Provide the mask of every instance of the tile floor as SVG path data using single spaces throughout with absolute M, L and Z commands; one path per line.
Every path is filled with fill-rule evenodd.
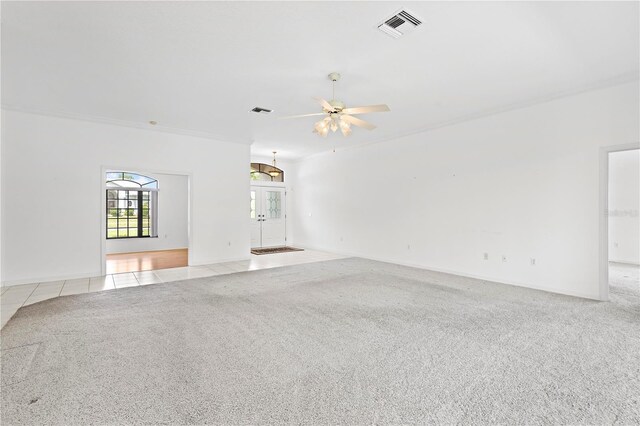
M 138 272 L 130 272 L 96 277 L 19 285 L 0 288 L 0 318 L 2 328 L 20 307 L 55 297 L 101 291 L 114 290 L 127 287 L 160 283 L 247 271 L 343 258 L 344 256 L 319 251 L 305 250 L 305 251 L 263 255 L 259 256 L 251 255 L 251 260 L 222 263 L 200 266 L 194 266 Z

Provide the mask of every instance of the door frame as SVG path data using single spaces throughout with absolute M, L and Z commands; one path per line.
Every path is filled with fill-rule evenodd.
M 192 265 L 192 246 L 193 242 L 192 225 L 193 221 L 192 218 L 193 210 L 192 206 L 193 200 L 192 194 L 193 180 L 192 172 L 169 170 L 150 170 L 146 168 L 114 166 L 102 166 L 101 168 L 101 176 L 100 180 L 101 186 L 101 223 L 100 227 L 101 231 L 100 237 L 101 245 L 101 276 L 106 275 L 106 246 L 107 240 L 105 232 L 107 223 L 106 212 L 106 176 L 107 171 L 114 170 L 128 171 L 150 175 L 159 174 L 187 176 L 187 227 L 188 251 L 188 265 Z
M 600 163 L 599 208 L 599 272 L 599 299 L 602 301 L 608 301 L 610 288 L 609 281 L 609 222 L 608 211 L 609 207 L 608 203 L 609 193 L 609 154 L 613 152 L 629 151 L 631 150 L 640 149 L 640 143 L 625 144 L 601 147 L 599 159 Z
M 251 181 L 250 186 L 250 192 L 255 188 L 265 187 L 270 188 L 281 188 L 284 192 L 284 207 L 283 211 L 284 217 L 285 239 L 285 246 L 287 243 L 287 233 L 288 229 L 287 224 L 288 219 L 287 214 L 287 190 L 286 186 L 284 182 L 257 181 Z M 251 247 L 251 235 L 249 238 L 249 244 Z M 253 219 L 249 218 L 249 222 Z

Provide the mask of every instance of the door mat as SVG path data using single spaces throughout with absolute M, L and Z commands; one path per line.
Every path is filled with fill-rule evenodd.
M 291 247 L 274 247 L 272 248 L 265 248 L 251 249 L 251 253 L 256 255 L 260 255 L 280 253 L 289 252 L 300 251 L 304 251 L 304 249 L 297 248 Z

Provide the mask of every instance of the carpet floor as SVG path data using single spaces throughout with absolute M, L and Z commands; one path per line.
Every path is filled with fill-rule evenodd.
M 556 424 L 640 424 L 640 298 L 633 290 L 612 295 L 612 302 L 603 303 L 361 259 L 351 258 L 330 261 L 57 298 L 21 308 L 2 330 L 1 419 L 4 426 L 22 424 L 371 424 L 375 423 Z

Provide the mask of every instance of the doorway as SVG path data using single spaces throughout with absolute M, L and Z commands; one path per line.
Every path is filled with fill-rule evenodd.
M 611 296 L 624 294 L 640 296 L 640 219 L 639 215 L 640 205 L 640 149 L 609 152 L 608 167 L 608 250 L 609 284 Z
M 152 269 L 163 269 L 187 266 L 191 255 L 190 244 L 190 203 L 190 174 L 175 172 L 159 172 L 122 168 L 102 167 L 102 219 L 101 223 L 102 245 L 101 253 L 102 263 L 102 275 L 117 273 L 140 272 Z
M 601 207 L 600 220 L 600 300 L 610 300 L 611 297 L 640 296 L 640 215 L 640 146 L 636 144 L 622 145 L 601 148 L 600 203 Z
M 278 247 L 286 245 L 286 218 L 285 209 L 286 195 L 285 188 L 269 186 L 252 186 L 250 192 L 251 245 L 251 248 Z

